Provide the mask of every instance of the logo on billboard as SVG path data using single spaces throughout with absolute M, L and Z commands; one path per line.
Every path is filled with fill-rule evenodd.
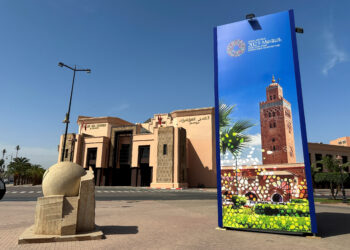
M 245 52 L 246 48 L 246 44 L 241 40 L 235 40 L 231 42 L 230 42 L 228 46 L 227 47 L 227 51 L 228 55 L 232 56 L 233 57 L 237 57 L 241 55 Z

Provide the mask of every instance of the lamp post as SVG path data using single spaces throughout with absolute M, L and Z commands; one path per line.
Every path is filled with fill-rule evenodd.
M 75 64 L 74 68 L 64 64 L 65 63 L 60 62 L 59 61 L 58 66 L 63 67 L 65 67 L 73 71 L 73 77 L 71 90 L 69 104 L 68 108 L 68 112 L 66 114 L 65 120 L 62 122 L 66 124 L 66 125 L 64 137 L 63 146 L 61 154 L 61 161 L 64 161 L 64 154 L 66 145 L 66 141 L 68 129 L 70 114 L 71 104 L 73 91 L 74 85 L 75 75 L 77 71 L 84 71 L 88 73 L 92 73 L 90 69 L 77 69 Z

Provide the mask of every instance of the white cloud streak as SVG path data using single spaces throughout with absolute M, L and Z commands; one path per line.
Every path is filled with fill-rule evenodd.
M 261 144 L 261 135 L 262 134 L 258 133 L 254 135 L 250 135 L 251 139 L 251 142 L 247 143 L 247 145 L 252 146 L 260 146 Z
M 349 60 L 349 57 L 347 53 L 343 50 L 338 47 L 334 33 L 332 32 L 330 28 L 326 28 L 324 32 L 324 35 L 327 46 L 326 47 L 328 58 L 322 69 L 322 73 L 325 75 L 328 75 L 328 72 L 332 69 L 338 64 L 345 62 Z

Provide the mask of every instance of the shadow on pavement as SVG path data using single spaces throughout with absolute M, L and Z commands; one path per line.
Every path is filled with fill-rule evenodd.
M 99 226 L 99 229 L 102 230 L 105 235 L 123 234 L 137 234 L 138 232 L 138 227 L 136 226 Z
M 318 234 L 322 237 L 328 237 L 346 234 L 350 234 L 350 214 L 346 213 L 339 213 L 321 212 L 323 213 L 318 213 L 316 214 L 318 229 Z

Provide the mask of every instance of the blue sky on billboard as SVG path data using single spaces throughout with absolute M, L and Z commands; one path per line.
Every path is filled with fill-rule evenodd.
M 249 120 L 256 125 L 250 129 L 247 133 L 254 137 L 248 148 L 242 151 L 240 163 L 244 165 L 249 164 L 261 164 L 260 114 L 259 103 L 266 100 L 266 87 L 271 83 L 273 74 L 283 89 L 284 98 L 291 103 L 297 162 L 304 162 L 303 158 L 297 97 L 291 40 L 289 18 L 288 11 L 279 13 L 256 18 L 261 27 L 261 30 L 253 30 L 247 20 L 242 21 L 220 26 L 217 29 L 219 40 L 218 39 L 219 83 L 219 97 L 225 104 L 232 105 L 236 105 L 232 117 L 233 121 L 238 120 Z M 241 55 L 231 55 L 227 48 L 233 41 L 241 41 L 242 45 L 232 49 L 239 52 L 239 47 L 243 48 Z M 236 163 L 229 154 L 224 161 L 224 164 L 231 165 Z
M 82 73 L 77 75 L 72 105 L 70 132 L 76 132 L 78 128 L 76 121 L 77 115 L 102 116 L 117 116 L 132 122 L 143 122 L 155 113 L 170 112 L 177 109 L 214 106 L 213 27 L 242 20 L 248 12 L 261 16 L 294 8 L 296 25 L 304 27 L 305 33 L 297 37 L 307 129 L 309 141 L 327 143 L 334 138 L 349 135 L 350 117 L 343 112 L 348 110 L 350 38 L 344 30 L 350 26 L 347 10 L 350 6 L 348 1 L 341 2 L 324 0 L 316 1 L 229 1 L 189 0 L 168 1 L 156 0 L 114 1 L 110 0 L 102 1 L 81 0 L 77 1 L 17 1 L 5 0 L 0 2 L 0 24 L 2 29 L 0 68 L 1 95 L 0 102 L 1 119 L 0 126 L 0 151 L 5 147 L 9 155 L 15 155 L 15 146 L 19 144 L 22 148 L 18 155 L 27 157 L 47 168 L 57 160 L 57 147 L 60 134 L 64 133 L 63 121 L 67 109 L 72 73 L 57 66 L 58 61 L 93 69 L 90 75 Z M 285 79 L 276 73 L 276 78 L 281 77 L 281 84 Z

